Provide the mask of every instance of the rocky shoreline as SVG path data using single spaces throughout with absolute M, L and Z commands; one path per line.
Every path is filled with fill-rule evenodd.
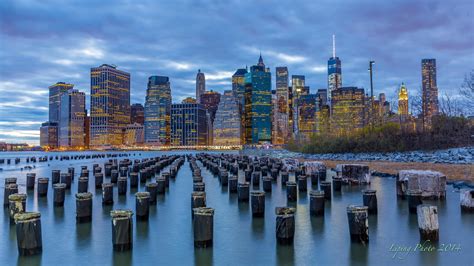
M 447 164 L 474 164 L 474 146 L 469 147 L 455 148 L 445 150 L 427 151 L 396 152 L 390 153 L 366 153 L 316 154 L 308 154 L 290 151 L 282 149 L 246 149 L 242 151 L 243 154 L 248 155 L 270 156 L 278 158 L 299 158 L 313 160 L 330 160 L 353 161 L 378 161 L 401 162 L 417 162 L 424 163 Z

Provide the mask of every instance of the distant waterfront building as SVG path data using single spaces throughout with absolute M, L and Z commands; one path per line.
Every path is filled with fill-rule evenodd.
M 226 90 L 221 97 L 216 114 L 213 127 L 213 145 L 241 145 L 241 122 L 239 112 L 239 106 L 235 97 L 232 91 Z
M 408 116 L 409 114 L 409 108 L 408 104 L 409 100 L 408 95 L 408 91 L 403 82 L 402 85 L 400 87 L 398 94 L 398 113 L 400 117 L 402 120 Z
M 136 103 L 131 105 L 131 115 L 130 124 L 138 123 L 139 124 L 144 125 L 144 107 L 143 105 L 139 103 Z
M 134 124 L 127 125 L 123 130 L 124 137 L 123 138 L 123 144 L 127 146 L 133 146 L 142 145 L 144 142 L 144 127 L 143 125 L 138 123 L 134 123 Z
M 169 78 L 164 76 L 151 76 L 148 80 L 147 92 L 145 106 L 145 143 L 152 145 L 170 145 L 171 123 L 171 102 L 172 102 Z
M 291 131 L 289 127 L 289 92 L 288 88 L 289 86 L 289 82 L 288 67 L 276 67 L 276 98 L 274 108 L 274 133 L 275 137 L 273 138 L 274 144 L 283 144 L 287 142 L 289 137 L 291 137 Z
M 90 98 L 91 110 L 90 141 L 90 146 L 118 146 L 122 144 L 122 131 L 124 127 L 130 123 L 130 74 L 126 72 L 119 70 L 115 66 L 104 64 L 98 67 L 91 68 L 91 91 Z
M 201 72 L 199 68 L 197 75 L 196 76 L 196 99 L 197 103 L 201 103 L 201 95 L 203 95 L 205 93 L 206 89 L 205 81 L 205 77 L 204 73 Z
M 317 133 L 316 128 L 318 106 L 316 94 L 307 94 L 305 95 L 301 95 L 299 99 L 298 112 L 299 116 L 298 119 L 299 129 L 299 133 L 298 138 L 304 140 L 309 140 L 311 136 Z
M 232 79 L 232 90 L 235 98 L 239 106 L 239 113 L 241 121 L 241 129 L 242 131 L 240 135 L 241 135 L 241 143 L 244 143 L 244 135 L 245 137 L 244 131 L 245 127 L 244 123 L 245 103 L 245 76 L 248 72 L 247 67 L 245 68 L 237 69 L 235 73 L 233 74 Z
M 332 91 L 341 87 L 342 87 L 342 75 L 341 60 L 336 56 L 335 41 L 335 35 L 333 35 L 333 47 L 332 56 L 328 61 L 328 94 L 327 92 L 328 99 L 327 99 L 329 104 L 330 104 L 332 95 Z
M 271 142 L 272 131 L 271 118 L 272 109 L 271 102 L 271 74 L 269 70 L 265 68 L 262 57 L 260 56 L 258 64 L 251 67 L 250 72 L 245 75 L 245 97 L 244 120 L 244 136 L 245 144 L 259 144 Z
M 209 139 L 208 141 L 209 145 L 213 145 L 213 132 L 212 134 L 213 129 L 213 125 L 218 107 L 221 98 L 221 94 L 217 92 L 210 90 L 212 91 L 207 91 L 202 95 L 201 96 L 201 103 L 205 108 L 208 112 L 209 118 Z
M 58 132 L 59 147 L 70 148 L 84 148 L 85 144 L 85 135 L 84 120 L 86 115 L 85 102 L 85 93 L 72 89 L 60 95 L 60 113 L 58 127 L 59 131 Z
M 303 95 L 307 94 L 307 90 L 310 90 L 305 88 L 305 76 L 303 75 L 292 75 L 292 95 L 293 117 L 293 131 L 296 137 L 297 134 L 298 136 L 299 127 L 298 120 L 299 122 L 299 117 L 298 108 L 299 104 L 298 102 L 301 95 Z
M 42 123 L 42 125 L 40 128 L 40 145 L 42 148 L 49 149 L 54 149 L 58 147 L 58 124 L 57 122 L 53 122 L 47 121 L 49 122 Z
M 85 113 L 84 126 L 84 147 L 87 149 L 89 149 L 90 145 L 90 117 L 87 112 L 87 109 Z
M 171 146 L 203 146 L 208 145 L 208 117 L 207 112 L 203 105 L 196 103 L 183 103 L 179 104 L 171 104 Z
M 422 103 L 423 119 L 424 125 L 430 126 L 432 117 L 438 114 L 439 110 L 438 98 L 437 77 L 436 63 L 436 59 L 422 59 Z
M 355 87 L 342 87 L 332 91 L 331 99 L 331 107 L 332 111 L 331 116 L 331 131 L 336 134 L 339 135 L 351 132 L 355 129 L 359 129 L 364 127 L 365 109 L 365 98 L 364 89 Z
M 62 93 L 66 92 L 74 87 L 74 85 L 72 84 L 67 83 L 63 82 L 57 82 L 57 83 L 51 86 L 49 86 L 49 121 L 52 122 L 58 122 L 59 120 L 60 97 Z

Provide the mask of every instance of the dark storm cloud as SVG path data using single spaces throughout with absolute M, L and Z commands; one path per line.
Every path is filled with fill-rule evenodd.
M 222 1 L 66 1 L 44 1 L 7 0 L 0 3 L 0 140 L 37 142 L 40 123 L 47 120 L 48 86 L 58 81 L 73 83 L 76 88 L 89 94 L 90 86 L 89 76 L 90 68 L 104 63 L 115 64 L 121 69 L 131 73 L 132 102 L 144 102 L 147 79 L 150 75 L 170 76 L 174 102 L 193 95 L 195 75 L 199 68 L 206 74 L 208 89 L 219 91 L 231 88 L 230 78 L 235 69 L 255 64 L 261 50 L 265 63 L 274 71 L 274 67 L 284 65 L 289 67 L 290 74 L 306 74 L 306 82 L 313 90 L 327 87 L 327 60 L 331 54 L 331 36 L 336 33 L 337 55 L 342 59 L 343 85 L 368 88 L 369 82 L 367 70 L 369 60 L 375 60 L 375 92 L 386 92 L 388 98 L 394 99 L 399 84 L 404 81 L 413 95 L 421 86 L 421 58 L 436 58 L 438 66 L 438 84 L 441 94 L 447 92 L 455 96 L 465 74 L 474 68 L 473 1 Z

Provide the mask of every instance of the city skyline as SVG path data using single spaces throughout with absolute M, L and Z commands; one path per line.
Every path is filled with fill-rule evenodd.
M 54 12 L 67 13 L 77 8 L 78 17 L 64 18 L 64 23 L 53 24 L 54 18 L 48 16 L 47 5 L 2 0 L 1 7 L 0 55 L 0 141 L 39 143 L 39 127 L 48 117 L 48 87 L 59 81 L 74 84 L 74 88 L 86 94 L 86 106 L 90 106 L 90 68 L 104 64 L 116 64 L 118 68 L 131 74 L 131 102 L 144 104 L 148 77 L 154 75 L 170 76 L 173 103 L 195 95 L 195 79 L 198 68 L 206 74 L 206 90 L 221 92 L 231 89 L 231 77 L 236 69 L 252 65 L 260 52 L 272 73 L 271 87 L 275 89 L 274 74 L 276 66 L 287 66 L 289 75 L 305 75 L 305 85 L 311 86 L 311 94 L 327 86 L 327 61 L 332 55 L 332 33 L 337 37 L 337 55 L 342 62 L 344 86 L 357 86 L 369 90 L 368 61 L 374 59 L 374 95 L 384 92 L 389 100 L 395 101 L 402 81 L 412 95 L 421 94 L 421 81 L 420 60 L 424 58 L 436 58 L 437 62 L 439 96 L 447 93 L 454 97 L 466 74 L 473 68 L 472 26 L 468 11 L 472 9 L 472 3 L 462 1 L 453 6 L 440 1 L 424 2 L 373 3 L 364 2 L 356 6 L 346 3 L 329 9 L 330 2 L 319 3 L 316 7 L 311 2 L 290 5 L 280 4 L 264 13 L 265 3 L 252 3 L 256 8 L 249 8 L 247 4 L 202 4 L 197 8 L 217 13 L 218 24 L 193 11 L 194 5 L 178 3 L 180 14 L 173 4 L 160 3 L 157 8 L 150 8 L 146 5 L 128 6 L 119 3 L 111 10 L 93 12 L 105 12 L 104 19 L 88 21 L 80 15 L 88 6 L 58 5 Z M 188 29 L 176 28 L 155 30 L 175 22 L 176 17 L 186 24 L 193 25 Z M 243 10 L 255 13 L 260 27 L 253 22 L 238 19 L 252 14 L 244 14 Z M 327 24 L 328 17 L 343 13 L 345 20 Z M 151 17 L 151 10 L 158 13 L 152 17 L 161 17 L 159 21 Z M 156 39 L 151 33 L 162 33 Z M 128 19 L 118 18 L 125 14 Z M 133 8 L 137 12 L 126 12 Z M 129 38 L 124 36 L 133 31 Z M 11 112 L 17 115 L 7 117 Z

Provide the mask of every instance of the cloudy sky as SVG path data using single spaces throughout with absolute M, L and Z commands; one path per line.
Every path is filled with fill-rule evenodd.
M 147 78 L 151 75 L 170 76 L 173 101 L 180 101 L 183 97 L 194 96 L 196 71 L 200 69 L 205 73 L 207 88 L 221 92 L 231 88 L 231 76 L 235 69 L 256 63 L 260 50 L 266 64 L 273 72 L 276 66 L 287 65 L 291 74 L 304 74 L 312 92 L 319 88 L 327 88 L 327 60 L 331 56 L 332 34 L 336 35 L 337 54 L 342 61 L 343 85 L 369 88 L 368 61 L 375 60 L 374 84 L 376 93 L 385 92 L 390 101 L 394 100 L 397 89 L 403 81 L 412 95 L 421 90 L 421 58 L 437 58 L 439 93 L 456 96 L 465 74 L 474 68 L 474 4 L 473 0 L 385 1 L 264 1 L 146 1 L 128 0 L 78 1 L 50 0 L 33 1 L 17 0 L 1 0 L 0 5 L 0 141 L 38 143 L 40 123 L 48 120 L 48 86 L 58 81 L 73 83 L 76 88 L 90 94 L 90 68 L 106 62 L 131 73 L 132 103 L 144 103 Z

